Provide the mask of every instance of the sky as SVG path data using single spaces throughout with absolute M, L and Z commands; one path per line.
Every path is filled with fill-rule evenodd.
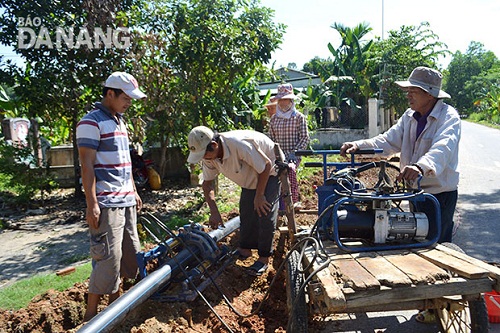
M 271 63 L 275 62 L 274 68 L 286 66 L 290 63 L 295 63 L 298 69 L 302 69 L 303 64 L 317 56 L 321 58 L 333 57 L 327 47 L 329 41 L 335 48 L 340 45 L 341 39 L 337 31 L 331 27 L 335 22 L 351 28 L 365 21 L 373 30 L 367 37 L 372 38 L 379 37 L 387 38 L 389 30 L 400 30 L 400 26 L 419 26 L 421 22 L 429 22 L 431 30 L 448 46 L 448 50 L 454 53 L 458 51 L 465 53 L 471 40 L 484 44 L 485 50 L 493 51 L 500 59 L 500 0 L 423 0 L 415 1 L 391 0 L 261 0 L 262 5 L 275 10 L 275 21 L 288 26 L 280 49 L 273 53 Z M 446 68 L 451 60 L 451 56 L 440 59 L 439 63 L 442 68 Z
M 426 21 L 430 23 L 430 27 L 448 47 L 453 54 L 457 51 L 465 53 L 470 42 L 474 41 L 483 43 L 486 50 L 493 51 L 500 59 L 500 0 L 424 0 L 414 1 L 392 0 L 261 0 L 262 5 L 275 10 L 275 21 L 288 26 L 280 49 L 273 53 L 271 64 L 275 62 L 275 69 L 294 62 L 300 70 L 305 63 L 317 56 L 323 58 L 332 57 L 326 45 L 330 42 L 335 47 L 339 46 L 341 40 L 336 30 L 330 27 L 334 23 L 339 23 L 347 27 L 354 27 L 362 22 L 366 22 L 373 30 L 367 37 L 371 38 L 380 37 L 387 38 L 389 30 L 399 30 L 402 25 L 411 25 L 418 26 L 421 22 Z M 0 55 L 15 59 L 13 52 L 8 48 L 0 46 Z M 440 59 L 441 68 L 446 68 L 452 57 Z

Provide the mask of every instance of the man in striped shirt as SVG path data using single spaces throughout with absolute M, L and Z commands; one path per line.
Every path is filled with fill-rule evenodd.
M 132 75 L 122 72 L 115 72 L 110 75 L 105 84 L 102 101 L 95 104 L 95 108 L 81 119 L 77 126 L 76 133 L 78 148 L 82 171 L 81 177 L 87 203 L 86 216 L 90 234 L 90 250 L 93 266 L 93 270 L 90 277 L 88 301 L 84 321 L 88 321 L 97 314 L 97 308 L 102 294 L 108 294 L 110 303 L 119 297 L 121 278 L 135 278 L 138 270 L 136 255 L 141 249 L 137 231 L 137 210 L 141 210 L 142 202 L 136 191 L 132 174 L 132 165 L 129 150 L 129 142 L 126 124 L 121 115 L 130 107 L 132 99 L 141 99 L 147 97 L 138 87 L 137 81 Z

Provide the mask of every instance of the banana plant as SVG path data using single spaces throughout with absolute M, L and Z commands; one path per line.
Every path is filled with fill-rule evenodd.
M 15 103 L 9 96 L 5 89 L 4 88 L 0 86 L 0 114 L 4 116 L 6 118 L 15 118 L 19 116 L 19 113 Z

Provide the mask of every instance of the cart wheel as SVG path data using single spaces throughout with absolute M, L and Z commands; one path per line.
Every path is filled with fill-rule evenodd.
M 305 290 L 300 290 L 304 280 L 303 275 L 301 272 L 300 253 L 295 250 L 290 255 L 287 260 L 286 279 L 287 299 L 287 303 L 289 316 L 289 320 L 287 328 L 287 333 L 307 333 L 308 320 L 307 307 L 305 295 Z
M 481 296 L 479 300 L 469 301 L 463 300 L 461 296 L 454 296 L 452 297 L 446 297 L 440 308 L 436 309 L 439 324 L 442 332 L 453 333 L 488 333 L 488 318 L 486 306 L 483 296 Z M 450 248 L 459 252 L 465 253 L 460 247 L 452 243 L 443 243 L 442 245 Z

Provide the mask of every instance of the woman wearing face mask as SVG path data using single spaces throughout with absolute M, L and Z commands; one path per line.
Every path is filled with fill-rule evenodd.
M 273 141 L 279 144 L 285 155 L 286 161 L 288 161 L 290 166 L 289 175 L 293 202 L 295 207 L 300 207 L 298 186 L 296 174 L 296 170 L 300 162 L 300 157 L 295 157 L 295 151 L 308 148 L 309 141 L 309 137 L 306 117 L 295 108 L 295 100 L 297 97 L 293 92 L 293 86 L 289 83 L 278 85 L 278 94 L 272 99 L 278 102 L 275 115 L 271 117 L 269 135 Z

